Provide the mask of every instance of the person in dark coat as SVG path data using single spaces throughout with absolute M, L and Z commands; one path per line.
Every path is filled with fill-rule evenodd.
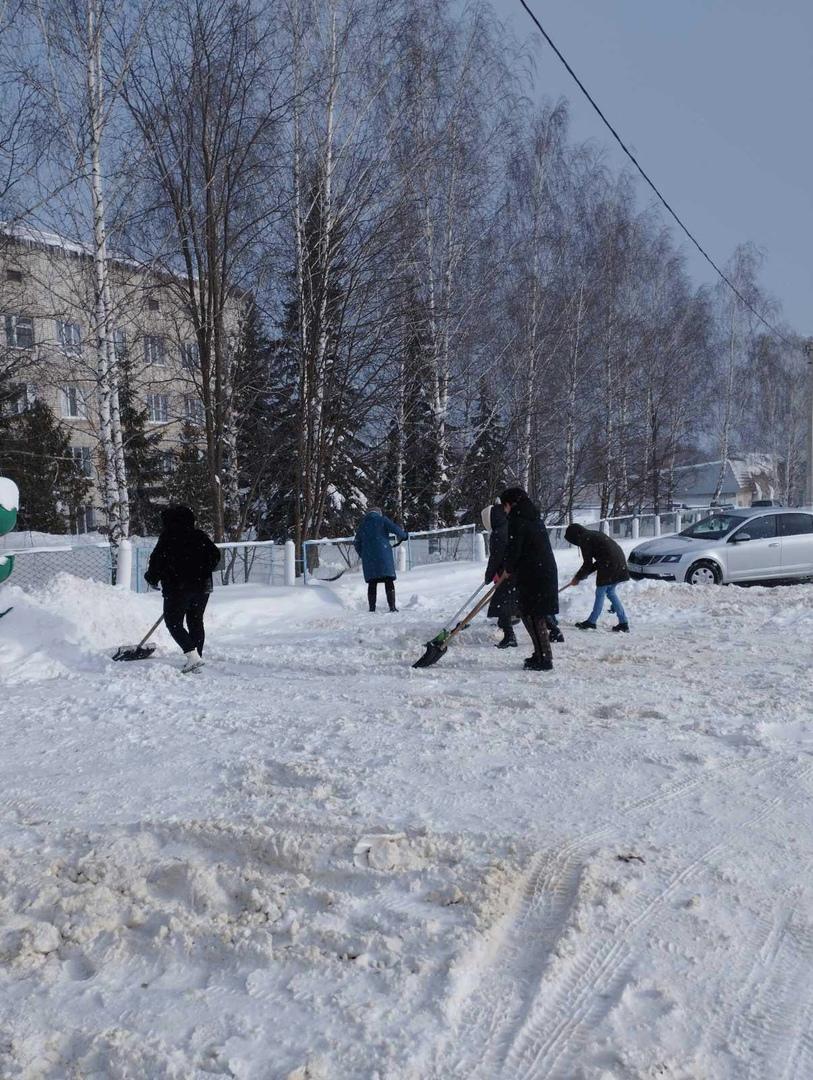
M 354 546 L 361 559 L 364 578 L 368 585 L 368 602 L 370 612 L 376 612 L 377 586 L 383 582 L 390 612 L 396 612 L 395 584 L 396 576 L 393 552 L 389 537 L 394 536 L 400 541 L 406 540 L 408 535 L 405 530 L 385 516 L 379 508 L 371 508 L 363 517 L 355 537 Z
M 629 632 L 629 625 L 626 613 L 616 590 L 618 585 L 630 579 L 626 557 L 623 550 L 612 538 L 600 531 L 592 530 L 575 523 L 568 526 L 565 532 L 565 539 L 580 548 L 583 562 L 570 584 L 575 585 L 596 572 L 596 589 L 593 609 L 588 619 L 576 624 L 579 629 L 589 630 L 597 628 L 597 622 L 602 612 L 605 598 L 609 600 L 619 622 L 611 629 L 618 632 Z
M 500 504 L 493 504 L 482 511 L 483 526 L 490 531 L 489 557 L 485 575 L 485 582 L 492 582 L 504 570 L 504 558 L 508 543 L 508 517 Z M 497 625 L 503 632 L 503 638 L 496 644 L 497 648 L 517 647 L 517 640 L 512 626 L 518 615 L 518 598 L 515 583 L 507 577 L 497 588 L 490 602 L 487 612 L 487 617 L 497 619 Z
M 523 623 L 531 638 L 535 652 L 524 662 L 528 670 L 551 670 L 553 665 L 547 618 L 558 614 L 558 570 L 545 526 L 538 510 L 523 488 L 508 488 L 500 494 L 500 501 L 508 516 L 509 538 L 504 560 L 505 572 L 516 585 Z
M 184 672 L 192 671 L 202 666 L 202 652 L 205 639 L 204 614 L 212 588 L 212 573 L 220 561 L 220 551 L 206 534 L 195 526 L 195 516 L 190 508 L 183 506 L 170 506 L 161 511 L 163 529 L 152 553 L 144 579 L 153 587 L 161 586 L 164 601 L 163 606 L 165 623 L 170 634 L 185 654 Z

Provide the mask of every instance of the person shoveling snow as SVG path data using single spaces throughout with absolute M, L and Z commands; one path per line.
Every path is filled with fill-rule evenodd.
M 195 527 L 195 517 L 192 510 L 184 506 L 170 506 L 161 511 L 163 528 L 156 546 L 151 555 L 144 579 L 153 587 L 161 586 L 163 597 L 163 615 L 168 631 L 184 653 L 183 673 L 196 671 L 203 665 L 202 654 L 205 639 L 204 614 L 213 585 L 212 573 L 220 561 L 220 551 L 205 533 Z

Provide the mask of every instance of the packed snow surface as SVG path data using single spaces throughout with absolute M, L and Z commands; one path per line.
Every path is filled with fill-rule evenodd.
M 180 653 L 161 629 L 151 661 L 112 664 L 115 646 L 138 641 L 160 611 L 157 594 L 138 596 L 63 575 L 38 594 L 4 586 L 0 638 L 0 1075 L 4 1078 L 243 1078 L 247 1080 L 622 1080 L 770 1080 L 813 1077 L 812 706 L 813 587 L 702 589 L 654 582 L 624 587 L 633 633 L 579 632 L 571 625 L 590 611 L 590 585 L 563 593 L 564 645 L 556 645 L 553 674 L 524 673 L 526 649 L 496 651 L 494 628 L 482 619 L 432 669 L 412 670 L 425 642 L 474 587 L 483 568 L 465 564 L 416 570 L 399 580 L 400 614 L 368 614 L 359 580 L 288 590 L 247 586 L 218 590 L 209 606 L 207 666 L 199 675 L 180 675 Z M 567 552 L 560 557 L 564 582 L 576 563 Z

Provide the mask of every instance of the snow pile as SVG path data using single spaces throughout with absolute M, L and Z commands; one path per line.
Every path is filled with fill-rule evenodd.
M 0 983 L 8 1042 L 0 1046 L 2 1076 L 61 1077 L 70 1063 L 73 1074 L 185 1076 L 214 1073 L 243 1077 L 335 1074 L 327 1063 L 336 1052 L 354 1073 L 363 1076 L 372 1048 L 382 1064 L 407 1052 L 442 1001 L 445 971 L 455 951 L 488 916 L 489 880 L 497 871 L 472 864 L 462 843 L 428 836 L 398 837 L 398 858 L 359 859 L 359 849 L 379 853 L 394 846 L 389 838 L 367 836 L 358 841 L 340 831 L 290 832 L 258 824 L 236 826 L 214 821 L 145 823 L 96 835 L 73 833 L 51 838 L 45 860 L 36 848 L 37 828 L 23 829 L 15 844 L 0 852 Z M 274 1047 L 274 1071 L 268 1072 L 269 1035 Z M 276 1015 L 268 1032 L 270 1007 Z

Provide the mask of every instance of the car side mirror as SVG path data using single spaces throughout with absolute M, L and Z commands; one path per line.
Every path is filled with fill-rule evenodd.
M 747 533 L 742 532 L 738 532 L 732 537 L 730 542 L 735 543 L 739 543 L 749 541 L 752 539 L 751 535 Z

